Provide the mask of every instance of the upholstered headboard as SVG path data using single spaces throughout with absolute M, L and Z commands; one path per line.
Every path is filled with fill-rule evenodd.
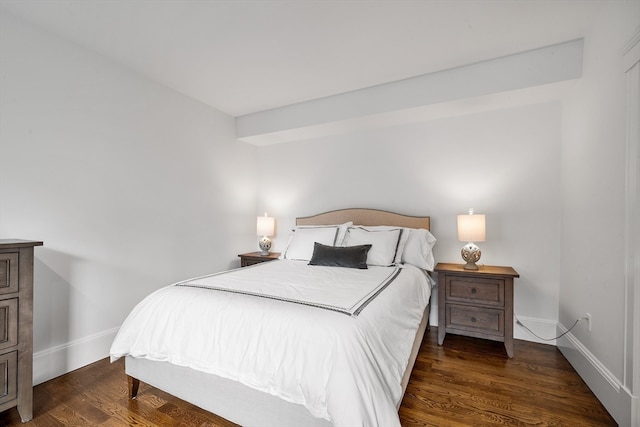
M 419 228 L 430 229 L 430 217 L 409 216 L 382 210 L 357 208 L 351 208 L 331 211 L 311 216 L 296 218 L 296 225 L 314 225 L 337 224 L 352 221 L 356 225 L 372 226 L 379 225 L 384 225 L 413 228 Z

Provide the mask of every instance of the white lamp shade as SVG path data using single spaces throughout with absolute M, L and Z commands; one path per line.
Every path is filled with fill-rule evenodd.
M 274 230 L 275 222 L 273 217 L 269 217 L 265 215 L 266 216 L 261 216 L 257 217 L 257 236 L 274 236 Z
M 458 240 L 465 242 L 484 242 L 486 237 L 485 222 L 485 214 L 473 214 L 471 215 L 458 215 L 457 220 Z

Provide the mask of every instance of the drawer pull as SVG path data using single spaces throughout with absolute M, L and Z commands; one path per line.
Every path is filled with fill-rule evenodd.
M 475 317 L 472 317 L 471 320 L 474 324 L 476 321 L 477 321 Z
M 474 294 L 478 291 L 477 290 L 476 288 L 472 288 L 471 291 L 472 294 Z

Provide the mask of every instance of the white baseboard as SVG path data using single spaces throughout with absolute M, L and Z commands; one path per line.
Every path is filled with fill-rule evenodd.
M 545 319 L 518 316 L 518 318 L 521 322 L 523 324 L 532 331 L 531 332 L 516 323 L 514 318 L 514 338 L 517 339 L 551 345 L 556 345 L 557 327 L 557 321 Z M 533 333 L 537 335 L 536 337 Z
M 557 340 L 557 346 L 576 371 L 620 426 L 631 426 L 631 422 L 634 399 L 630 392 L 611 371 L 606 368 L 573 334 L 568 333 Z M 568 329 L 558 322 L 558 335 L 565 333 Z
M 36 385 L 92 363 L 108 356 L 109 350 L 119 328 L 115 328 L 97 334 L 34 353 L 33 368 L 33 383 Z

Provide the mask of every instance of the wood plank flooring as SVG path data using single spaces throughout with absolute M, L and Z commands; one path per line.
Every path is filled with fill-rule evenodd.
M 501 343 L 448 335 L 442 347 L 437 345 L 437 328 L 433 327 L 426 334 L 399 412 L 403 426 L 616 426 L 615 422 L 558 350 L 552 346 L 515 340 L 514 358 L 509 359 Z M 127 396 L 127 382 L 122 361 L 111 364 L 105 359 L 35 387 L 34 392 L 34 418 L 29 424 L 22 424 L 16 408 L 0 413 L 0 426 L 54 427 L 59 426 L 104 426 L 109 427 L 132 426 L 216 426 L 225 427 L 235 425 L 146 384 L 141 384 L 137 400 L 129 400 Z

